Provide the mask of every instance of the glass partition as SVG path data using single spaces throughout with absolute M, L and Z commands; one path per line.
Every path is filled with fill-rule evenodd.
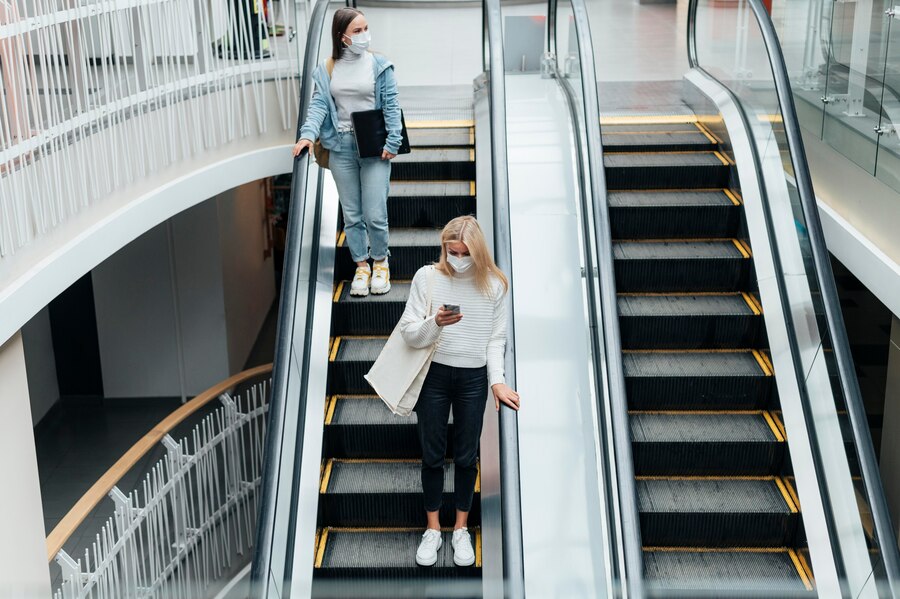
M 771 17 L 783 47 L 800 123 L 853 162 L 895 189 L 900 190 L 900 51 L 897 44 L 900 12 L 891 0 L 866 0 L 855 2 L 824 0 L 776 0 L 772 6 Z
M 810 3 L 776 4 L 772 21 L 761 0 L 740 0 L 726 4 L 715 0 L 695 0 L 689 12 L 689 44 L 693 43 L 692 63 L 726 86 L 743 115 L 757 164 L 763 214 L 772 256 L 772 272 L 767 280 L 757 266 L 761 294 L 778 299 L 784 318 L 786 348 L 772 347 L 780 399 L 789 440 L 808 437 L 808 454 L 791 447 L 814 570 L 822 593 L 828 586 L 829 577 L 840 594 L 856 596 L 886 581 L 881 559 L 896 559 L 896 546 L 884 503 L 880 480 L 843 326 L 799 132 L 798 115 L 810 130 L 821 122 L 821 135 L 865 169 L 887 178 L 886 146 L 891 138 L 884 129 L 889 118 L 883 97 L 888 93 L 886 58 L 892 18 L 876 19 L 871 2 L 835 3 L 833 11 Z M 866 26 L 871 32 L 866 49 L 853 48 L 853 41 Z M 810 99 L 816 92 L 826 99 L 818 122 Z M 773 20 L 785 35 L 784 56 L 772 25 Z M 828 31 L 814 27 L 829 16 Z M 806 494 L 801 476 L 807 478 Z M 831 572 L 820 569 L 827 563 Z

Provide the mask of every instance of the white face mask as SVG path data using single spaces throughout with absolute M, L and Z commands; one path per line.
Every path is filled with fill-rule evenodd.
M 457 272 L 461 274 L 465 272 L 472 266 L 474 262 L 472 256 L 466 256 L 460 257 L 448 254 L 447 259 L 448 264 Z
M 343 36 L 349 38 L 353 44 L 346 47 L 355 54 L 363 54 L 368 49 L 371 39 L 370 31 L 365 31 L 351 36 Z

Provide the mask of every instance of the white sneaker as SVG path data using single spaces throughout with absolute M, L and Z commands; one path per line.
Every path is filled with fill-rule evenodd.
M 378 295 L 385 294 L 389 292 L 391 288 L 389 267 L 387 257 L 382 261 L 373 263 L 373 274 L 371 282 L 371 293 Z
M 458 566 L 470 566 L 474 564 L 475 560 L 475 554 L 467 528 L 463 527 L 454 531 L 452 538 L 452 547 L 454 551 L 454 563 Z
M 431 566 L 435 564 L 437 560 L 437 551 L 442 547 L 442 540 L 441 531 L 429 528 L 424 533 L 416 554 L 416 563 L 421 566 Z
M 367 263 L 366 267 L 358 266 L 351 284 L 350 295 L 353 296 L 368 296 L 370 288 L 371 268 Z

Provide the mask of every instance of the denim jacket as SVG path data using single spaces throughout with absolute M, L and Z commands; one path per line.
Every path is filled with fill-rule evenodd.
M 324 62 L 315 68 L 312 75 L 315 86 L 305 121 L 301 128 L 300 139 L 319 140 L 326 149 L 335 149 L 338 144 L 337 124 L 338 120 L 337 109 L 330 91 L 331 80 Z M 373 53 L 375 81 L 375 109 L 383 108 L 387 133 L 387 137 L 384 149 L 393 154 L 398 152 L 401 142 L 401 117 L 397 84 L 394 75 L 394 65 L 384 56 Z

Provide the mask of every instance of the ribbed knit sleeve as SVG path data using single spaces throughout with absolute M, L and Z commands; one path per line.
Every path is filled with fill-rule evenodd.
M 407 344 L 414 348 L 424 348 L 437 342 L 440 335 L 440 327 L 436 324 L 434 315 L 426 316 L 427 273 L 426 269 L 431 267 L 427 266 L 419 269 L 413 279 L 404 312 L 399 322 L 402 337 Z
M 507 317 L 506 296 L 502 284 L 498 284 L 498 288 L 495 294 L 492 330 L 486 348 L 486 357 L 489 386 L 500 383 L 505 383 L 505 354 L 507 335 Z

